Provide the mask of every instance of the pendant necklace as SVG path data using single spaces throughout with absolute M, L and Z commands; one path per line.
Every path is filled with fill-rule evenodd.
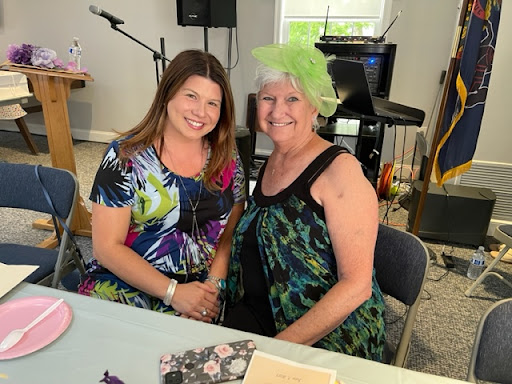
M 187 198 L 192 212 L 192 216 L 191 237 L 192 241 L 197 244 L 200 237 L 200 233 L 197 218 L 197 213 L 196 213 L 199 203 L 201 199 L 201 195 L 203 182 L 199 180 L 199 190 L 197 200 L 194 204 L 183 181 L 182 177 L 178 174 L 171 157 L 169 152 L 166 147 L 169 158 L 171 165 L 175 170 L 175 174 L 178 178 Z M 192 258 L 194 258 L 190 253 L 190 246 L 185 245 L 186 249 L 185 252 L 187 261 L 187 265 L 190 270 L 192 263 Z M 197 250 L 195 251 L 196 257 L 195 257 L 197 262 L 201 263 Z M 203 164 L 203 149 L 201 149 L 201 164 Z M 202 168 L 200 173 L 200 180 L 202 174 Z M 192 177 L 194 180 L 196 178 Z
M 274 166 L 271 171 L 271 176 L 274 176 L 276 170 L 276 166 Z
M 200 184 L 198 196 L 197 200 L 194 205 L 190 196 L 180 175 L 176 174 L 178 177 L 188 200 L 191 208 L 193 217 L 192 218 L 192 226 L 191 231 L 193 240 L 195 241 L 196 239 L 195 235 L 196 233 L 199 237 L 199 229 L 198 225 L 196 212 L 198 205 L 200 201 L 202 189 L 202 181 L 199 181 Z
M 190 196 L 181 176 L 176 171 L 175 173 L 178 178 L 188 200 L 193 215 L 192 220 L 192 226 L 191 230 L 192 238 L 196 241 L 195 235 L 199 233 L 199 229 L 197 221 L 197 216 L 196 212 L 201 198 L 202 187 L 203 183 L 200 179 L 199 186 L 199 191 L 197 200 L 194 204 Z M 167 151 L 172 167 L 176 169 L 173 162 L 171 157 L 169 151 Z M 201 150 L 201 164 L 203 164 L 203 150 Z M 193 177 L 194 181 L 196 179 Z

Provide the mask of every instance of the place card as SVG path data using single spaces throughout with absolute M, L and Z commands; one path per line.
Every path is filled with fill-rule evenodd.
M 310 383 L 319 384 L 336 384 L 336 371 L 334 370 L 299 363 L 259 351 L 255 350 L 244 378 L 242 384 L 306 384 Z

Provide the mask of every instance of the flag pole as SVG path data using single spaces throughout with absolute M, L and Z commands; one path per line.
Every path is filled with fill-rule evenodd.
M 452 81 L 451 80 L 454 75 L 454 71 L 456 62 L 456 56 L 467 11 L 469 0 L 462 0 L 461 9 L 452 48 L 451 55 L 444 86 L 434 133 L 432 140 L 431 146 L 424 177 L 423 184 L 412 230 L 413 235 L 418 235 L 424 206 L 429 186 L 433 165 L 437 148 L 439 144 L 439 139 L 441 127 L 443 123 L 448 95 L 448 92 Z

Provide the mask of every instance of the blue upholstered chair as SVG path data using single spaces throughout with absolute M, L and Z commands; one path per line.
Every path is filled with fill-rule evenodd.
M 374 257 L 374 265 L 376 273 L 376 277 L 382 292 L 405 304 L 408 308 L 398 345 L 394 346 L 388 341 L 383 361 L 404 368 L 408 354 L 413 328 L 416 316 L 421 299 L 421 294 L 426 278 L 429 262 L 429 252 L 423 242 L 413 234 L 380 224 L 377 239 Z
M 72 221 L 78 194 L 78 182 L 76 178 L 71 172 L 61 169 L 23 164 L 0 163 L 0 207 L 19 208 L 49 214 L 62 220 L 61 228 L 67 227 L 69 231 Z M 58 224 L 55 232 L 59 234 L 60 242 L 58 249 L 46 249 L 27 245 L 7 243 L 0 243 L 0 262 L 9 265 L 23 264 L 30 265 L 36 265 L 40 267 L 26 278 L 27 282 L 56 287 L 61 280 L 66 289 L 76 290 L 79 282 L 79 274 L 84 272 L 84 267 L 70 232 L 63 231 L 61 235 Z
M 510 363 L 512 356 L 512 333 L 509 326 L 512 322 L 512 298 L 496 302 L 484 313 L 480 321 L 476 334 L 471 358 L 469 366 L 467 380 L 474 383 L 481 381 L 505 384 L 512 384 L 512 371 Z

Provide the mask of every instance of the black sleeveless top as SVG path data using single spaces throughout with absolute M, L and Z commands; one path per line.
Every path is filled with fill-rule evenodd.
M 282 331 L 305 314 L 338 282 L 337 263 L 328 230 L 323 207 L 314 200 L 310 192 L 310 187 L 339 154 L 347 152 L 343 147 L 331 146 L 314 159 L 309 165 L 287 188 L 272 196 L 264 196 L 261 191 L 261 180 L 265 167 L 261 170 L 253 196 L 249 198 L 248 205 L 234 232 L 228 279 L 226 326 L 270 336 Z M 385 335 L 383 314 L 385 306 L 378 284 L 373 276 L 372 296 L 345 319 L 338 327 L 314 344 L 313 346 L 379 361 L 382 357 Z
M 253 220 L 244 234 L 242 247 L 244 251 L 240 257 L 244 294 L 242 300 L 238 302 L 236 306 L 229 310 L 222 325 L 270 337 L 277 335 L 276 327 L 269 300 L 269 296 L 261 258 L 258 250 L 256 232 L 256 220 Z M 256 204 L 261 206 L 270 205 L 275 201 L 282 200 L 287 193 L 295 191 L 305 200 L 319 208 L 318 212 L 323 217 L 323 209 L 311 196 L 309 189 L 319 175 L 327 168 L 335 157 L 342 153 L 347 152 L 344 147 L 332 146 L 317 157 L 295 181 L 288 187 L 274 196 L 264 196 L 261 191 L 261 180 L 267 165 L 267 161 L 261 167 L 253 194 Z

